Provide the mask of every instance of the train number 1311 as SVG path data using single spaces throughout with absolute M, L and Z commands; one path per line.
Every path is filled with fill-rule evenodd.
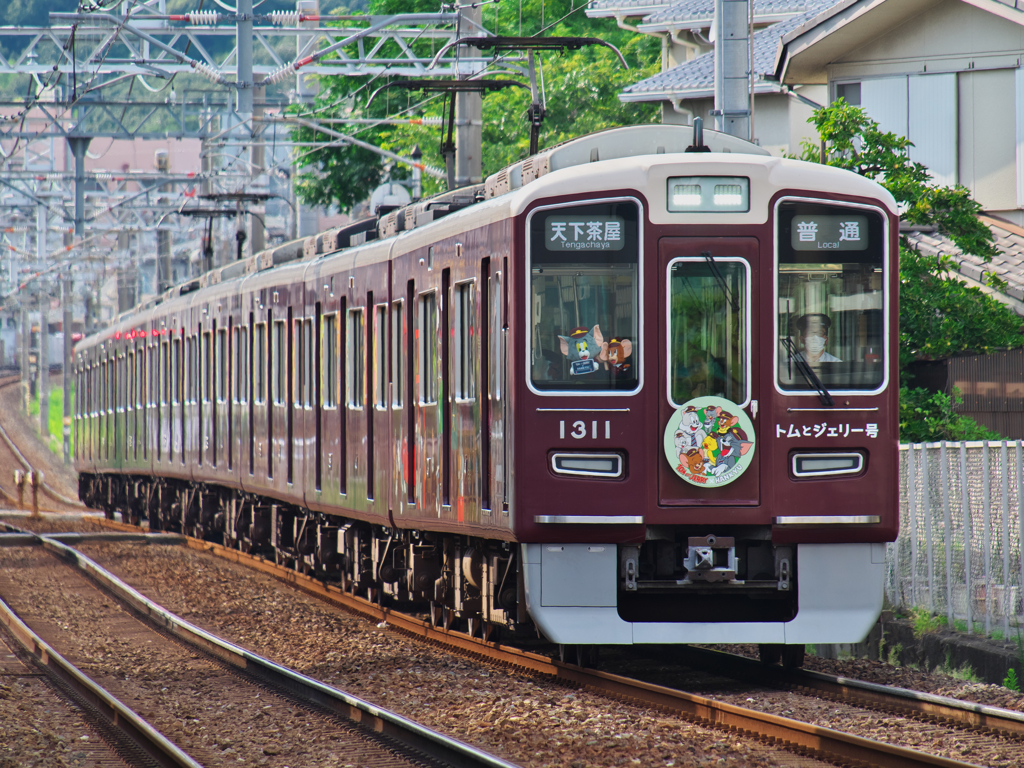
M 568 435 L 575 439 L 583 439 L 589 436 L 592 439 L 599 439 L 599 426 L 602 422 L 593 419 L 589 423 L 583 420 L 576 420 L 568 424 Z M 603 423 L 603 439 L 610 439 L 610 421 L 606 420 Z M 567 424 L 566 420 L 560 420 L 560 439 L 566 439 Z

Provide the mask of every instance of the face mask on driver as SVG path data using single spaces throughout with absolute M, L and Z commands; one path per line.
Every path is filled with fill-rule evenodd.
M 825 340 L 823 337 L 815 335 L 811 335 L 805 338 L 805 346 L 808 352 L 814 355 L 821 353 L 824 349 L 825 345 Z

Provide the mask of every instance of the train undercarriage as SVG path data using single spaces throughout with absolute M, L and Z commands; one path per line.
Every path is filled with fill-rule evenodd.
M 79 480 L 80 497 L 86 505 L 102 511 L 111 520 L 116 512 L 123 511 L 125 521 L 136 525 L 145 518 L 151 530 L 177 532 L 271 560 L 319 580 L 336 582 L 343 590 L 382 604 L 386 600 L 422 606 L 434 625 L 447 628 L 457 627 L 485 640 L 495 638 L 500 628 L 517 632 L 529 628 L 531 622 L 519 597 L 522 586 L 515 545 L 460 535 L 397 529 L 317 512 L 224 487 L 165 478 L 81 474 Z

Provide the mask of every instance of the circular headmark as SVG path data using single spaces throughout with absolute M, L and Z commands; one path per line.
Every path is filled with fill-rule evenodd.
M 726 485 L 741 476 L 750 465 L 755 451 L 755 439 L 752 421 L 736 403 L 721 397 L 707 396 L 693 399 L 683 404 L 669 419 L 665 430 L 663 444 L 666 458 L 676 473 L 688 483 L 702 487 Z

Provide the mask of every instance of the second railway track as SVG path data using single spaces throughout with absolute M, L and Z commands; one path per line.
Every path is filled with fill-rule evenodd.
M 60 563 L 61 557 L 87 570 L 91 564 L 52 540 L 46 544 L 59 558 L 39 547 L 0 548 L 0 594 L 47 641 L 105 687 L 112 695 L 128 704 L 204 766 L 233 765 L 331 765 L 414 766 L 455 765 L 512 768 L 509 764 L 369 705 L 359 705 L 358 701 L 220 642 L 211 636 L 193 632 L 179 619 L 163 615 L 159 608 L 131 598 L 129 590 L 119 596 L 131 602 L 129 611 L 110 595 L 99 591 L 82 570 L 74 570 Z M 158 631 L 132 614 L 137 610 L 165 627 Z M 204 652 L 169 639 L 169 633 L 204 647 Z M 91 578 L 104 582 L 101 569 L 91 569 Z
M 927 704 L 931 711 L 910 711 L 916 706 L 901 698 L 898 712 L 886 710 L 886 704 L 877 702 L 865 710 L 865 697 L 856 694 L 840 707 L 832 706 L 831 724 L 839 731 L 811 723 L 797 723 L 774 712 L 758 711 L 726 701 L 716 701 L 710 696 L 695 696 L 661 686 L 554 662 L 542 656 L 501 647 L 456 633 L 433 628 L 423 621 L 389 611 L 273 564 L 204 542 L 190 541 L 190 546 L 232 559 L 267 572 L 329 602 L 363 613 L 412 635 L 461 648 L 461 652 L 547 676 L 643 706 L 650 706 L 784 745 L 795 753 L 814 755 L 835 763 L 905 766 L 912 765 L 1017 765 L 1024 754 L 1018 737 L 1005 737 L 988 731 L 1009 731 L 1019 726 L 1019 716 L 1003 724 L 1000 720 L 1008 715 L 997 710 L 966 707 L 949 704 L 946 714 L 937 710 L 937 696 Z M 908 742 L 918 746 L 913 750 L 899 746 Z M 879 744 L 877 738 L 898 744 Z M 933 751 L 933 755 L 923 754 L 917 749 Z

